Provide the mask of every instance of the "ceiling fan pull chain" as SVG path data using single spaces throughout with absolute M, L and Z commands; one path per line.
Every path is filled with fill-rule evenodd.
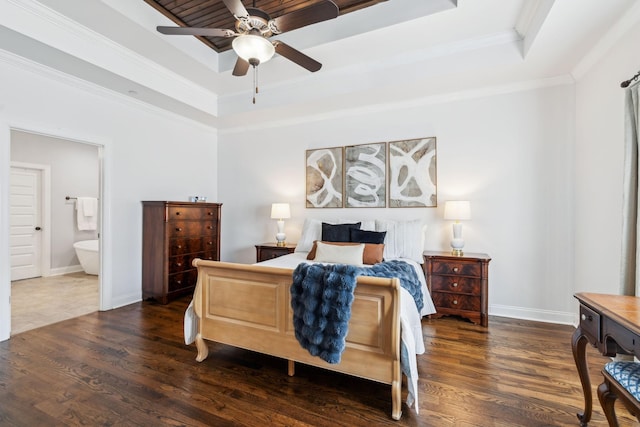
M 257 103 L 256 102 L 256 94 L 258 93 L 257 80 L 257 68 L 254 64 L 253 69 L 253 79 L 254 87 L 253 100 L 253 104 Z

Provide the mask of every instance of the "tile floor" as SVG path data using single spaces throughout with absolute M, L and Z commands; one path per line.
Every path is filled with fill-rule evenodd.
M 83 272 L 79 272 L 58 276 L 20 280 L 12 282 L 11 295 L 11 336 L 22 332 L 97 311 L 99 307 L 99 281 L 98 276 L 88 275 Z

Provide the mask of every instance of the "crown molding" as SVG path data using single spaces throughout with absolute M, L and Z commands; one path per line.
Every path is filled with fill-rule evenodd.
M 218 114 L 218 95 L 210 90 L 194 83 L 180 75 L 172 72 L 139 54 L 125 47 L 34 0 L 3 0 L 0 4 L 0 24 L 12 30 L 120 76 L 157 92 L 215 116 Z

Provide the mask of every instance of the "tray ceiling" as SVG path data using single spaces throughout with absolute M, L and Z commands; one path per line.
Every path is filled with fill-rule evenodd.
M 143 0 L 179 26 L 190 27 L 202 27 L 228 29 L 233 29 L 236 21 L 232 14 L 226 7 L 222 0 Z M 320 2 L 320 0 L 242 0 L 244 6 L 262 9 L 269 14 L 272 19 L 312 5 Z M 333 0 L 342 15 L 368 7 L 388 0 Z M 196 37 L 217 52 L 221 52 L 231 49 L 232 38 Z

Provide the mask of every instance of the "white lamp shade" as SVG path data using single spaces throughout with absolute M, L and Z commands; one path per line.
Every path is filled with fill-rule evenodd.
M 288 203 L 273 203 L 271 210 L 271 219 L 285 219 L 290 218 L 290 207 Z
M 257 59 L 261 63 L 265 62 L 271 59 L 275 53 L 275 49 L 272 43 L 263 37 L 258 35 L 247 34 L 236 37 L 232 42 L 232 46 L 237 55 L 248 62 L 252 59 Z
M 446 220 L 453 220 L 457 221 L 462 220 L 471 220 L 470 205 L 470 201 L 445 201 L 444 218 Z

